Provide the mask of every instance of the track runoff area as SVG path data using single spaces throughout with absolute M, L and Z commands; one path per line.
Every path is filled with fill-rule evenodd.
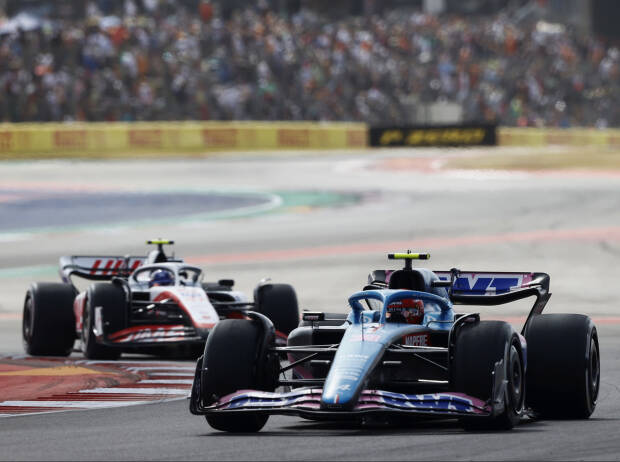
M 345 155 L 245 157 L 142 161 L 74 162 L 70 174 L 64 162 L 13 163 L 0 173 L 0 180 L 12 190 L 3 192 L 5 205 L 11 195 L 73 188 L 98 187 L 135 182 L 134 191 L 153 191 L 165 180 L 171 190 L 208 182 L 212 190 L 230 190 L 231 181 L 247 190 L 270 193 L 274 191 L 322 191 L 354 193 L 360 200 L 343 204 L 282 206 L 247 216 L 189 219 L 186 210 L 173 220 L 133 223 L 102 214 L 103 223 L 42 229 L 32 226 L 2 232 L 6 262 L 1 269 L 6 294 L 1 304 L 2 357 L 0 368 L 3 395 L 0 438 L 6 450 L 0 458 L 168 458 L 269 459 L 276 453 L 287 459 L 318 458 L 377 458 L 386 453 L 391 459 L 518 458 L 614 459 L 620 451 L 616 441 L 620 395 L 614 384 L 620 379 L 618 298 L 613 270 L 620 252 L 620 217 L 615 211 L 620 181 L 616 171 L 596 169 L 517 170 L 454 168 L 443 161 L 499 153 L 498 148 L 463 150 L 397 150 Z M 385 254 L 410 248 L 431 252 L 432 260 L 424 266 L 437 269 L 545 271 L 551 275 L 552 297 L 546 312 L 579 312 L 592 316 L 600 332 L 603 380 L 597 408 L 589 421 L 528 422 L 507 435 L 479 434 L 474 438 L 450 422 L 418 424 L 405 428 L 362 428 L 345 424 L 310 424 L 295 418 L 272 417 L 257 441 L 254 436 L 217 437 L 202 419 L 189 415 L 185 398 L 191 385 L 193 362 L 144 357 L 124 357 L 116 362 L 89 362 L 76 352 L 69 359 L 28 357 L 21 353 L 19 312 L 27 285 L 34 280 L 56 280 L 52 268 L 60 255 L 69 253 L 120 254 L 144 251 L 143 239 L 163 235 L 177 240 L 176 252 L 214 277 L 230 277 L 247 294 L 264 275 L 295 286 L 302 309 L 344 311 L 348 295 L 364 286 L 369 270 L 390 267 Z M 70 449 L 57 447 L 60 428 L 77 432 L 88 443 Z M 518 325 L 526 314 L 519 306 L 484 311 Z M 96 432 L 116 443 L 102 453 L 90 442 Z M 168 428 L 165 442 L 150 434 L 164 425 Z M 138 434 L 142 445 L 131 444 Z M 21 442 L 24 438 L 32 442 L 27 448 Z
M 195 366 L 192 362 L 150 361 L 139 360 L 129 361 L 100 361 L 80 359 L 48 358 L 40 358 L 24 356 L 6 356 L 0 359 L 0 379 L 3 383 L 3 400 L 0 404 L 0 417 L 72 410 L 99 409 L 109 407 L 120 407 L 164 401 L 186 397 L 191 387 Z

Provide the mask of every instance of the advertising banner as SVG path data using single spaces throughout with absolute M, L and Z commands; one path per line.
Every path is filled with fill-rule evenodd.
M 367 126 L 362 123 L 271 122 L 139 122 L 135 123 L 82 123 L 0 124 L 0 158 L 49 157 L 127 157 L 143 155 L 180 155 L 205 152 L 275 150 L 305 150 L 358 149 L 367 147 Z
M 377 127 L 371 127 L 369 131 L 369 143 L 371 147 L 388 147 L 392 146 L 407 147 L 442 146 L 497 145 L 496 126 L 483 124 L 457 124 L 459 125 L 423 126 Z

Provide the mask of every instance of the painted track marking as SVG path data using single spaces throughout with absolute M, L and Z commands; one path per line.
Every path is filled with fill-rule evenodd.
M 162 376 L 169 377 L 194 377 L 194 373 L 193 372 L 189 373 L 167 372 L 162 372 Z
M 116 402 L 104 401 L 23 401 L 5 401 L 1 403 L 1 407 L 20 407 L 43 408 L 94 408 L 117 407 L 128 405 L 135 405 L 144 403 L 144 401 Z
M 416 238 L 409 240 L 402 240 L 294 248 L 277 250 L 253 251 L 238 253 L 217 253 L 186 258 L 187 263 L 198 265 L 214 265 L 267 263 L 349 255 L 381 254 L 392 249 L 402 249 L 416 247 L 438 250 L 443 248 L 460 247 L 517 242 L 551 242 L 564 241 L 615 242 L 620 241 L 620 226 L 610 227 L 567 229 L 551 230 L 547 229 L 486 235 L 476 235 L 449 237 Z M 16 267 L 0 269 L 0 279 L 7 279 L 19 277 L 27 277 L 39 274 L 52 274 L 57 270 L 57 266 L 49 265 Z M 11 320 L 20 319 L 21 313 L 0 313 L 0 320 Z
M 226 264 L 233 263 L 237 264 L 267 262 L 357 254 L 370 254 L 383 253 L 391 249 L 401 249 L 415 247 L 437 249 L 449 247 L 454 247 L 478 245 L 487 245 L 491 243 L 501 243 L 534 241 L 539 242 L 572 241 L 620 241 L 620 227 L 603 227 L 601 228 L 590 228 L 555 230 L 540 230 L 497 234 L 449 237 L 425 238 L 406 240 L 335 245 L 298 248 L 279 250 L 212 254 L 188 258 L 187 262 L 193 264 Z
M 142 380 L 137 383 L 140 384 L 165 384 L 172 385 L 179 384 L 192 385 L 193 381 L 193 380 L 170 379 L 164 379 L 150 380 L 146 379 L 148 380 Z
M 98 394 L 132 394 L 155 395 L 183 395 L 187 393 L 187 390 L 178 388 L 128 388 L 130 387 L 120 388 L 113 387 L 111 388 L 99 388 L 80 390 L 79 393 Z
M 176 366 L 166 367 L 150 366 L 145 367 L 130 367 L 126 369 L 133 372 L 146 371 L 179 371 L 183 370 L 188 371 L 194 371 L 196 367 L 192 366 Z

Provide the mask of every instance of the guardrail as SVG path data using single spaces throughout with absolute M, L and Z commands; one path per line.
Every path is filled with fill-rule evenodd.
M 367 125 L 360 123 L 261 122 L 164 122 L 108 123 L 99 122 L 59 124 L 53 123 L 31 124 L 0 124 L 0 158 L 50 157 L 74 157 L 92 154 L 101 156 L 154 155 L 187 154 L 214 151 L 240 151 L 302 149 L 340 149 L 363 148 L 367 146 Z

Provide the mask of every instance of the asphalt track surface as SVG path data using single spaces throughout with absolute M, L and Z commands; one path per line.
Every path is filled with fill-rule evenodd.
M 536 173 L 458 171 L 436 170 L 437 159 L 472 151 L 400 150 L 340 155 L 262 155 L 139 161 L 47 161 L 2 164 L 0 177 L 4 201 L 14 201 L 10 191 L 67 192 L 103 194 L 122 187 L 127 192 L 203 190 L 270 194 L 277 191 L 356 194 L 360 201 L 319 207 L 302 203 L 286 206 L 276 200 L 268 207 L 246 209 L 235 217 L 217 216 L 189 217 L 179 214 L 147 222 L 140 221 L 57 228 L 0 229 L 0 287 L 0 353 L 21 353 L 19 312 L 25 290 L 32 280 L 55 280 L 53 267 L 61 254 L 144 254 L 143 240 L 159 236 L 176 239 L 176 253 L 205 268 L 208 279 L 233 277 L 240 289 L 249 293 L 263 276 L 295 285 L 302 309 L 345 311 L 347 296 L 363 286 L 370 269 L 397 267 L 384 254 L 409 248 L 432 253 L 431 269 L 542 271 L 550 273 L 552 296 L 546 312 L 582 312 L 596 319 L 601 342 L 602 382 L 597 410 L 588 421 L 528 421 L 509 433 L 466 433 L 454 422 L 418 423 L 406 428 L 364 427 L 334 423 L 313 423 L 293 417 L 273 417 L 258 435 L 231 435 L 213 431 L 201 417 L 190 416 L 185 400 L 120 408 L 0 418 L 0 459 L 127 460 L 145 459 L 360 460 L 434 459 L 439 460 L 620 460 L 620 322 L 617 268 L 620 262 L 620 176 L 612 172 Z M 520 304 L 484 310 L 491 315 L 507 318 L 518 324 L 527 306 Z M 99 208 L 103 217 L 109 208 Z

